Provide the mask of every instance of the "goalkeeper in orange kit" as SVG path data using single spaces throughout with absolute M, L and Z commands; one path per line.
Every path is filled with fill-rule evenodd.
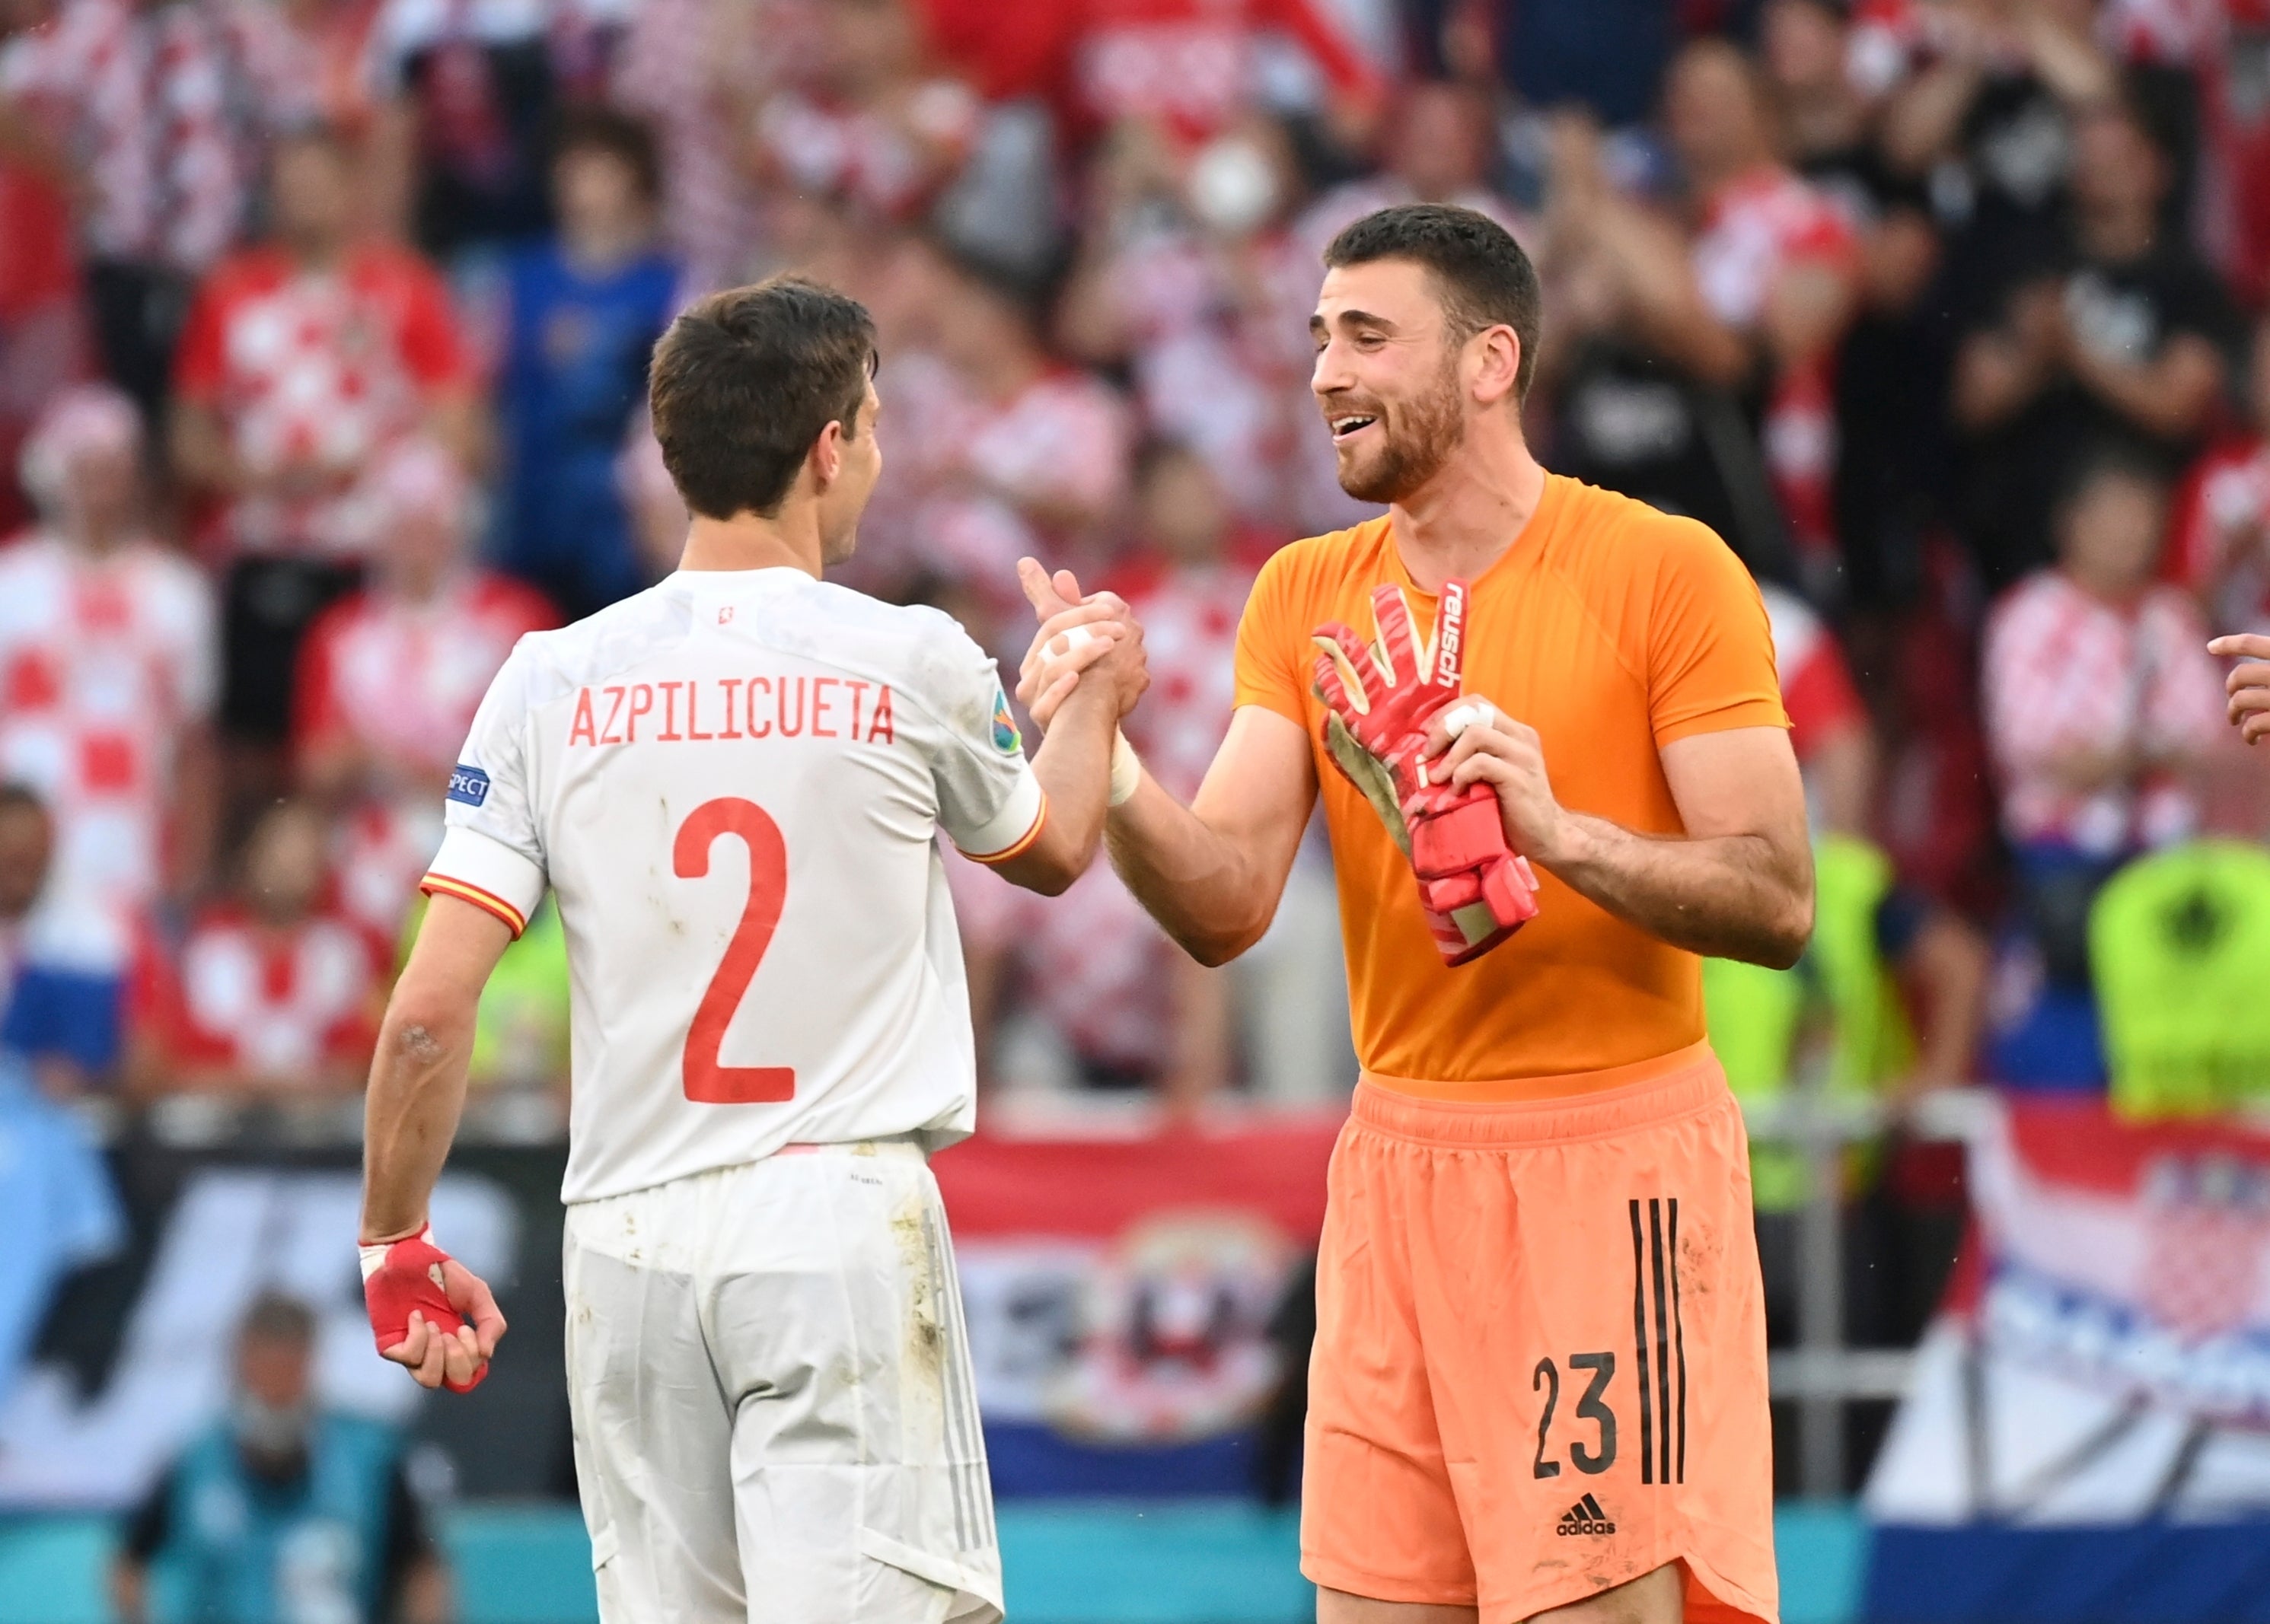
M 1791 964 L 1810 933 L 1813 886 L 1803 803 L 1760 596 L 1733 554 L 1704 526 L 1546 472 L 1527 450 L 1518 417 L 1539 330 L 1537 278 L 1511 236 L 1472 211 L 1419 204 L 1369 215 L 1333 241 L 1316 313 L 1314 388 L 1349 493 L 1391 506 L 1387 516 L 1285 548 L 1261 572 L 1239 629 L 1234 723 L 1192 807 L 1179 805 L 1120 747 L 1106 835 L 1118 872 L 1172 936 L 1205 963 L 1235 957 L 1266 929 L 1312 807 L 1321 793 L 1336 864 L 1361 1082 L 1331 1170 L 1303 1488 L 1302 1558 L 1324 1624 L 1649 1623 L 1776 1617 L 1764 1334 L 1741 1120 L 1703 1036 L 1699 954 Z M 1124 604 L 1027 561 L 1023 582 L 1042 621 L 1021 688 L 1043 726 L 1077 682 L 1070 636 L 1140 637 Z

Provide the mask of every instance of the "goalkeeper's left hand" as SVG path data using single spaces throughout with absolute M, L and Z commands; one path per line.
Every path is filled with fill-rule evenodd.
M 1497 711 L 1487 700 L 1471 698 L 1431 717 L 1421 754 L 1430 780 L 1462 790 L 1481 785 L 1494 792 L 1507 842 L 1550 867 L 1569 861 L 1573 819 L 1554 796 L 1539 737 L 1533 729 Z

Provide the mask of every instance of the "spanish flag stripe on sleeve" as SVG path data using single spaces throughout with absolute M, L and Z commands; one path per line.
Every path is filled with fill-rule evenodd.
M 998 851 L 983 854 L 968 854 L 976 862 L 990 866 L 1005 863 L 1022 854 L 1035 843 L 1044 829 L 1049 817 L 1048 805 L 1044 797 L 1029 829 L 1013 844 Z
M 505 923 L 516 938 L 524 932 L 528 921 L 513 905 L 492 893 L 458 879 L 428 872 L 420 882 L 419 890 L 426 894 L 448 894 L 481 908 Z

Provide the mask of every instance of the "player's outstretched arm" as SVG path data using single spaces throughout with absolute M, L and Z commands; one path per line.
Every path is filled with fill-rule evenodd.
M 459 1123 L 481 990 L 512 938 L 509 928 L 493 915 L 452 896 L 435 894 L 385 1012 L 367 1094 L 362 1235 L 366 1290 L 382 1354 L 409 1368 L 420 1384 L 464 1390 L 479 1381 L 506 1326 L 487 1287 L 462 1264 L 438 1251 L 427 1230 L 428 1201 Z
M 2216 656 L 2242 660 L 2227 677 L 2228 717 L 2239 729 L 2244 742 L 2251 745 L 2270 731 L 2270 636 L 2259 634 L 2236 634 L 2216 637 L 2208 643 L 2209 652 Z
M 1078 650 L 1070 663 L 1079 667 L 1050 707 L 1051 720 L 1031 766 L 1047 798 L 1046 821 L 1027 849 L 995 865 L 997 871 L 1015 885 L 1047 895 L 1058 895 L 1080 877 L 1093 862 L 1104 824 L 1117 723 L 1147 684 L 1138 627 L 1111 627 Z
M 1536 733 L 1525 725 L 1493 713 L 1490 719 L 1466 726 L 1453 742 L 1443 717 L 1433 723 L 1427 752 L 1458 786 L 1488 781 L 1497 793 L 1510 844 L 1601 907 L 1669 943 L 1697 953 L 1785 968 L 1798 960 L 1811 934 L 1814 908 L 1813 867 L 1801 782 L 1785 730 L 1777 727 L 1740 728 L 1691 736 L 1662 746 L 1660 760 L 1686 832 L 1682 836 L 1647 835 L 1560 805 L 1553 793 Z
M 1249 949 L 1265 933 L 1282 894 L 1317 791 L 1307 735 L 1289 719 L 1259 705 L 1239 708 L 1191 806 L 1187 809 L 1146 774 L 1134 797 L 1109 813 L 1105 840 L 1116 871 L 1162 929 L 1202 965 L 1220 966 Z
M 1238 708 L 1193 805 L 1186 808 L 1144 772 L 1131 796 L 1109 811 L 1104 836 L 1115 867 L 1130 889 L 1172 938 L 1202 965 L 1220 965 L 1241 954 L 1264 934 L 1274 915 L 1317 791 L 1307 736 L 1296 723 L 1261 707 Z M 1066 638 L 1069 628 L 1084 626 L 1100 639 L 1140 634 L 1125 605 L 1109 594 L 1083 595 L 1069 571 L 1051 575 L 1027 559 L 1020 565 L 1020 582 L 1042 623 L 1020 677 L 1019 693 L 1045 732 L 1087 681 L 1080 668 L 1095 646 Z

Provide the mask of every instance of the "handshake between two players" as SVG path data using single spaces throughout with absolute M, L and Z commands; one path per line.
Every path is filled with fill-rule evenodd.
M 1525 857 L 1513 850 L 1526 805 L 1550 793 L 1533 732 L 1500 716 L 1490 701 L 1462 692 L 1462 659 L 1468 597 L 1465 582 L 1443 583 L 1430 636 L 1420 637 L 1402 589 L 1381 584 L 1371 594 L 1377 637 L 1369 646 L 1345 623 L 1332 620 L 1314 629 L 1313 691 L 1327 708 L 1320 738 L 1330 760 L 1368 801 L 1412 865 L 1430 936 L 1448 965 L 1463 965 L 1498 945 L 1538 913 L 1537 882 Z M 1020 581 L 1042 623 L 1022 666 L 1019 693 L 1043 730 L 1085 668 L 1130 632 L 1139 650 L 1141 636 L 1124 602 L 1109 592 L 1082 596 L 1070 571 L 1051 575 L 1027 558 L 1020 562 Z M 1115 806 L 1132 796 L 1139 770 L 1123 743 L 1114 789 Z
M 1114 870 L 1168 935 L 1202 964 L 1226 963 L 1264 936 L 1320 800 L 1331 842 L 1360 1080 L 1334 1159 L 1318 1260 L 1301 1547 L 1322 1624 L 1419 1624 L 1422 1615 L 1668 1624 L 1704 1609 L 1762 1621 L 1776 1614 L 1764 1339 L 1740 1117 L 1704 1034 L 1699 954 L 1790 967 L 1812 929 L 1812 859 L 1763 604 L 1739 560 L 1705 527 L 1546 471 L 1519 420 L 1542 320 L 1536 271 L 1509 233 L 1472 211 L 1419 204 L 1368 215 L 1332 241 L 1310 327 L 1313 392 L 1344 491 L 1390 515 L 1282 548 L 1262 570 L 1239 625 L 1229 730 L 1189 805 L 1152 780 L 1115 729 L 1146 688 L 1141 628 L 1121 601 L 1024 560 L 1020 582 L 1041 622 L 1018 687 L 1044 738 L 1029 760 L 990 656 L 935 611 L 880 604 L 827 582 L 880 475 L 873 323 L 840 294 L 792 279 L 713 296 L 680 316 L 657 352 L 649 396 L 664 462 L 695 515 L 678 573 L 584 623 L 524 640 L 483 701 L 452 785 L 427 916 L 391 1004 L 369 1094 L 363 1269 L 378 1346 L 430 1385 L 474 1385 L 504 1328 L 486 1287 L 434 1246 L 424 1217 L 456 1118 L 480 987 L 547 894 L 555 898 L 577 995 L 563 1266 L 571 1410 L 602 1620 L 868 1624 L 998 1619 L 1002 1585 L 976 1396 L 938 1194 L 924 1160 L 975 1126 L 976 1079 L 938 838 L 1017 886 L 1060 894 L 1109 842 Z

